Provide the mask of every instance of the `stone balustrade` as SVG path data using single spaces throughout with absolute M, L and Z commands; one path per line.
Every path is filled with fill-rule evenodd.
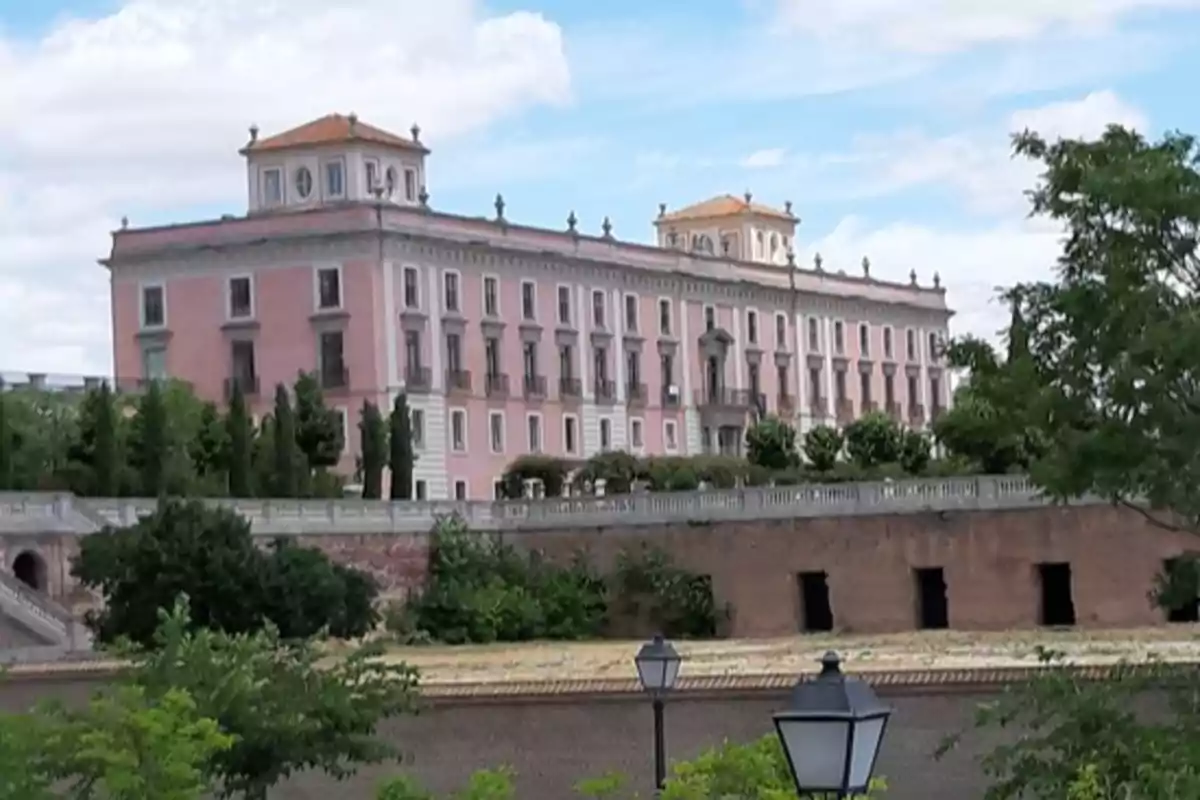
M 302 500 L 280 499 L 254 500 L 216 499 L 208 502 L 236 510 L 252 522 L 254 533 L 265 535 L 312 534 L 418 533 L 428 531 L 437 517 L 457 512 L 476 530 L 517 531 L 577 527 L 741 520 L 1031 508 L 1048 504 L 1024 476 L 978 476 L 953 478 L 749 488 L 668 493 L 654 493 L 516 501 L 472 501 Z M 127 526 L 155 508 L 152 499 L 80 498 L 68 494 L 0 493 L 0 533 L 52 532 L 86 534 L 99 531 L 106 525 Z

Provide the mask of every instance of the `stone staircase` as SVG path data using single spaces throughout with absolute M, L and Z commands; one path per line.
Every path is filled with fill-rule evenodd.
M 91 633 L 69 610 L 30 588 L 14 576 L 6 572 L 0 572 L 0 662 L 37 661 L 58 658 L 68 654 L 92 651 Z

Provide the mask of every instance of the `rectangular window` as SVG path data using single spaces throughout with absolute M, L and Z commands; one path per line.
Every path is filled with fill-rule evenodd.
M 404 173 L 405 191 L 405 197 L 408 202 L 412 202 L 416 200 L 416 176 L 415 171 L 408 169 Z
M 607 418 L 601 418 L 599 422 L 600 444 L 600 450 L 607 452 L 611 447 L 611 420 Z
M 574 455 L 578 453 L 578 419 L 573 415 L 564 415 L 563 420 L 563 434 L 564 450 L 567 454 Z
M 332 267 L 318 269 L 318 308 L 322 310 L 339 309 L 342 304 L 341 287 L 340 283 L 341 273 L 339 268 Z
M 914 376 L 909 376 L 907 380 L 907 402 L 911 410 L 914 407 L 919 404 L 918 395 L 918 391 L 917 378 Z
M 572 345 L 560 345 L 559 350 L 560 372 L 560 378 L 567 380 L 572 379 L 574 374 L 573 367 L 574 362 L 573 349 Z
M 262 170 L 261 177 L 262 205 L 267 206 L 277 206 L 283 204 L 283 181 L 282 170 L 278 168 L 271 168 Z
M 930 398 L 930 407 L 936 409 L 941 407 L 940 379 L 936 378 L 930 378 L 929 384 Z
M 628 294 L 624 296 L 625 312 L 625 329 L 630 332 L 637 332 L 639 328 L 638 309 L 638 299 L 636 295 Z
M 538 369 L 537 346 L 537 342 L 527 342 L 523 344 L 523 376 L 527 384 L 539 375 Z
M 491 376 L 496 376 L 502 373 L 500 362 L 500 340 L 494 337 L 487 337 L 485 340 L 485 363 L 486 375 Z
M 859 329 L 859 341 L 860 355 L 863 357 L 870 357 L 870 329 L 868 324 L 860 324 Z
M 758 344 L 758 316 L 756 311 L 751 310 L 747 312 L 747 339 L 750 344 Z
M 343 163 L 339 160 L 326 162 L 324 171 L 325 177 L 325 182 L 326 196 L 332 198 L 340 198 L 345 196 L 344 169 Z
M 423 479 L 419 479 L 415 481 L 415 489 L 414 496 L 416 501 L 425 501 L 427 498 L 427 482 Z
M 883 343 L 884 357 L 889 360 L 893 358 L 893 331 L 891 327 L 885 327 L 883 330 Z
M 166 322 L 165 295 L 165 287 L 157 286 L 146 286 L 142 288 L 142 318 L 142 328 L 160 328 L 165 326 Z
M 632 386 L 638 386 L 641 382 L 640 366 L 641 362 L 640 357 L 641 353 L 635 350 L 630 350 L 626 352 L 626 380 Z
M 634 418 L 630 420 L 630 436 L 631 448 L 640 449 L 644 447 L 643 432 L 643 420 Z
M 817 353 L 820 352 L 820 347 L 819 324 L 817 319 L 810 317 L 808 320 L 808 348 L 809 352 Z
M 592 294 L 593 320 L 593 327 L 601 329 L 606 328 L 605 299 L 605 293 L 601 290 L 594 290 Z
M 374 195 L 376 191 L 381 185 L 379 178 L 379 166 L 377 161 L 373 159 L 368 159 L 364 161 L 366 184 L 367 193 Z
M 413 330 L 405 331 L 405 360 L 406 367 L 410 381 L 418 377 L 417 374 L 422 366 L 422 355 L 420 343 L 420 332 Z
M 872 402 L 872 385 L 870 373 L 860 373 L 860 398 L 864 406 Z
M 542 419 L 540 415 L 536 414 L 529 414 L 527 418 L 528 432 L 528 445 L 530 453 L 540 453 L 542 450 L 542 428 L 541 430 Z
M 348 380 L 344 357 L 344 333 L 340 331 L 327 331 L 320 333 L 318 342 L 319 376 L 323 388 L 346 388 Z
M 230 279 L 228 287 L 229 303 L 229 318 L 234 319 L 245 319 L 252 318 L 254 314 L 253 304 L 252 281 L 249 276 L 238 276 Z
M 905 333 L 906 335 L 906 359 L 909 361 L 916 361 L 915 342 L 915 332 L 911 329 L 907 329 Z
M 775 318 L 776 324 L 776 350 L 783 351 L 787 351 L 787 322 L 786 315 L 777 313 Z
M 425 433 L 425 414 L 423 409 L 410 409 L 410 427 L 413 446 L 421 449 L 424 445 Z
M 672 336 L 672 323 L 671 302 L 667 299 L 660 299 L 659 306 L 660 336 Z
M 891 407 L 895 405 L 895 395 L 894 376 L 887 373 L 884 377 L 884 400 L 890 412 Z
M 941 353 L 940 341 L 937 333 L 931 332 L 928 336 L 928 356 L 929 360 L 935 362 L 940 359 Z
M 672 453 L 678 450 L 677 432 L 677 423 L 673 420 L 668 420 L 664 422 L 664 447 L 667 453 Z
M 165 380 L 168 376 L 166 358 L 166 348 L 159 346 L 154 347 L 148 347 L 143 350 L 142 357 L 143 379 L 152 381 Z
M 463 409 L 453 409 L 451 412 L 451 447 L 454 452 L 465 452 L 467 448 L 466 442 L 467 436 L 466 411 Z
M 601 346 L 594 347 L 594 360 L 593 369 L 595 378 L 598 383 L 608 381 L 608 372 L 607 349 Z
M 571 325 L 571 316 L 570 287 L 566 286 L 557 286 L 558 308 L 558 322 L 563 325 Z
M 493 483 L 493 500 L 503 500 L 508 499 L 505 493 L 505 485 L 503 480 L 495 480 Z
M 809 396 L 810 402 L 815 406 L 821 404 L 821 379 L 820 370 L 816 368 L 809 368 Z
M 660 362 L 661 380 L 663 387 L 671 387 L 674 383 L 673 355 L 669 353 L 663 353 L 660 357 Z
M 531 281 L 523 281 L 521 285 L 522 307 L 522 318 L 528 321 L 532 321 L 536 320 L 536 301 L 535 284 Z
M 493 276 L 486 276 L 483 278 L 484 316 L 495 317 L 499 316 L 498 289 L 498 279 Z
M 839 370 L 834 373 L 835 377 L 835 384 L 836 400 L 840 402 L 847 400 L 846 385 L 846 373 Z
M 231 375 L 241 386 L 243 392 L 249 392 L 252 388 L 252 384 L 256 375 L 255 342 L 251 339 L 236 339 L 231 342 Z
M 489 416 L 490 449 L 493 454 L 499 454 L 504 452 L 504 412 L 492 411 Z
M 459 312 L 459 273 L 447 271 L 444 275 L 444 307 L 447 312 L 455 313 Z
M 419 309 L 420 305 L 419 278 L 417 269 L 413 267 L 405 267 L 403 271 L 404 297 L 404 304 L 406 309 Z
M 468 485 L 466 481 L 462 479 L 456 479 L 454 482 L 454 492 L 456 501 L 463 501 L 467 500 L 468 492 Z
M 843 355 L 845 347 L 844 334 L 844 324 L 840 321 L 834 322 L 834 352 L 838 355 Z
M 715 309 L 711 306 L 706 306 L 704 309 L 705 326 L 706 332 L 714 330 L 715 326 Z
M 462 359 L 462 343 L 461 336 L 456 333 L 447 333 L 445 338 L 446 344 L 447 369 L 451 372 L 457 373 L 462 371 L 463 360 Z

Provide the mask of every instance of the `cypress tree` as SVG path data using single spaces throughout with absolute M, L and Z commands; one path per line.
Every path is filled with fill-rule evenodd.
M 363 480 L 362 495 L 364 499 L 379 499 L 382 495 L 382 477 L 388 450 L 387 445 L 387 430 L 378 407 L 369 401 L 364 401 L 359 425 L 360 433 L 360 446 Z
M 131 440 L 131 459 L 138 474 L 140 491 L 147 496 L 159 496 L 165 493 L 167 488 L 167 470 L 170 457 L 170 446 L 168 426 L 168 414 L 162 388 L 158 381 L 151 381 L 138 402 Z M 95 435 L 94 466 L 97 471 L 97 480 L 103 480 L 102 455 L 101 440 L 108 437 L 102 431 L 107 426 L 100 421 L 110 416 L 103 411 L 104 407 L 98 400 Z M 108 400 L 107 408 L 114 411 L 110 395 L 106 387 L 101 387 L 100 396 Z
M 273 422 L 274 426 L 273 435 L 274 454 L 273 463 L 275 474 L 273 494 L 277 497 L 286 498 L 297 497 L 299 488 L 297 449 L 295 437 L 295 420 L 287 388 L 283 383 L 276 386 Z
M 229 452 L 227 462 L 230 494 L 234 497 L 244 498 L 253 496 L 252 465 L 253 432 L 242 389 L 239 382 L 235 381 L 225 422 Z
M 95 405 L 93 453 L 93 463 L 96 491 L 99 496 L 112 497 L 119 495 L 121 474 L 118 434 L 118 422 L 115 398 L 107 382 L 103 382 L 97 392 Z M 163 407 L 163 417 L 165 425 L 165 407 Z M 164 438 L 163 446 L 165 454 L 166 443 Z
M 394 500 L 408 500 L 412 499 L 414 458 L 410 415 L 405 394 L 401 393 L 396 397 L 389 421 L 390 437 L 390 458 L 391 480 L 390 497 Z
M 15 483 L 14 464 L 15 438 L 12 424 L 7 406 L 9 402 L 4 394 L 0 391 L 0 490 L 11 490 L 16 489 Z

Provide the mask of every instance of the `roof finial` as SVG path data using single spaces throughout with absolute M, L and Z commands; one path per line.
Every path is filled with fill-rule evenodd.
M 935 289 L 939 288 L 941 287 L 940 276 L 938 272 L 935 272 L 933 276 L 933 285 Z
M 417 198 L 422 209 L 428 209 L 429 205 L 429 194 L 424 184 L 422 184 Z
M 816 252 L 813 259 L 815 270 L 818 272 L 823 272 L 823 259 L 820 253 Z
M 129 224 L 129 220 L 127 216 L 122 216 L 121 221 L 121 229 L 124 230 L 128 229 Z
M 250 143 L 252 144 L 257 142 L 260 130 L 257 124 L 253 124 L 249 127 Z
M 357 134 L 357 129 L 358 117 L 356 113 L 352 111 L 348 117 L 350 135 L 353 136 Z
M 664 217 L 666 213 L 667 205 L 666 203 L 661 203 L 660 201 L 658 208 L 658 214 L 659 218 Z
M 909 275 L 910 281 L 910 285 L 915 286 L 917 285 L 917 274 L 915 269 L 911 269 Z
M 752 201 L 753 196 L 750 190 L 748 188 L 744 194 L 744 199 L 746 204 L 749 205 Z
M 602 225 L 602 231 L 604 238 L 612 238 L 613 225 L 609 217 L 605 215 Z
M 784 209 L 786 214 L 790 216 L 793 214 L 793 204 L 791 200 L 786 200 L 784 205 Z
M 869 278 L 870 276 L 870 261 L 867 256 L 863 256 L 861 263 L 864 277 Z
M 786 258 L 787 264 L 789 268 L 794 270 L 796 267 L 795 257 L 795 253 L 793 249 L 789 247 L 786 253 Z
M 410 130 L 412 141 L 415 143 L 420 143 L 420 137 L 421 129 L 419 125 L 414 122 Z
M 577 233 L 577 227 L 578 219 L 573 209 L 571 210 L 567 218 L 568 232 L 573 234 Z
M 505 206 L 505 202 L 501 194 L 497 193 L 494 203 L 496 214 L 496 219 L 502 221 L 505 219 L 504 214 Z

